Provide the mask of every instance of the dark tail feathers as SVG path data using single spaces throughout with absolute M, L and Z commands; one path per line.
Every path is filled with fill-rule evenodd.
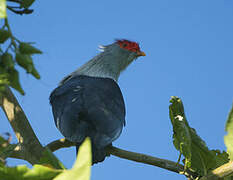
M 104 160 L 106 156 L 106 151 L 103 147 L 103 149 L 99 149 L 95 147 L 96 146 L 92 144 L 94 143 L 91 143 L 92 147 L 92 165 L 95 164 L 97 164 L 99 162 L 105 161 Z M 77 143 L 76 146 L 76 156 L 78 153 L 79 147 L 81 144 L 82 143 Z

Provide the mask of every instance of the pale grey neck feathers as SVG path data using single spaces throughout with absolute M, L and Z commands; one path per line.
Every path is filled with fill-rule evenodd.
M 72 73 L 69 76 L 62 80 L 61 84 L 62 84 L 68 79 L 76 75 L 83 75 L 95 77 L 111 78 L 117 82 L 120 74 L 136 57 L 136 53 L 127 51 L 127 50 L 120 48 L 119 45 L 115 43 L 107 46 L 101 46 L 103 52 L 96 56 Z

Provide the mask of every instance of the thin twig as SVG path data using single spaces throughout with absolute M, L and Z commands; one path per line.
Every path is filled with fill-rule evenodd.
M 29 14 L 33 13 L 34 10 L 32 9 L 25 8 L 21 10 L 14 10 L 16 9 L 10 6 L 7 6 L 7 8 L 11 11 L 16 14 L 22 15 L 25 14 Z
M 21 1 L 19 0 L 7 0 L 8 2 L 12 2 L 21 4 Z
M 5 21 L 4 26 L 6 26 L 8 30 L 8 31 L 10 34 L 11 44 L 9 45 L 13 45 L 14 48 L 17 49 L 17 45 L 16 45 L 14 37 L 12 32 L 7 18 L 5 18 Z
M 184 167 L 182 165 L 178 164 L 177 163 L 172 161 L 151 156 L 139 153 L 133 152 L 128 151 L 117 148 L 113 146 L 109 146 L 111 147 L 108 147 L 108 152 L 112 155 L 122 158 L 138 162 L 155 166 L 165 169 L 178 173 L 182 172 L 184 171 Z
M 27 119 L 27 118 L 19 104 L 8 86 L 5 86 L 5 90 L 2 94 L 2 100 L 0 104 L 12 127 L 20 144 L 20 149 L 21 155 L 19 155 L 32 164 L 38 163 L 42 155 L 44 149 L 42 145 L 40 143 L 36 136 Z
M 75 146 L 75 143 L 68 140 L 64 138 L 58 140 L 56 140 L 46 145 L 46 147 L 47 147 L 53 152 L 58 150 L 62 148 L 66 148 L 70 147 Z
M 14 9 L 23 9 L 19 6 L 11 6 L 8 5 L 6 6 Z

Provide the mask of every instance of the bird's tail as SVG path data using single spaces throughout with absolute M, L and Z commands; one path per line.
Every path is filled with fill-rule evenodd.
M 99 162 L 105 161 L 104 160 L 106 156 L 106 150 L 104 148 L 98 149 L 100 148 L 96 148 L 96 146 L 92 143 L 91 142 L 92 148 L 92 165 L 95 164 L 97 164 Z M 81 144 L 82 143 L 76 143 L 76 156 L 78 153 L 79 148 Z

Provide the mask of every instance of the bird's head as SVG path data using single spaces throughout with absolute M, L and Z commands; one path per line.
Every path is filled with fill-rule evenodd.
M 145 54 L 144 52 L 140 50 L 139 44 L 136 42 L 131 41 L 124 39 L 117 39 L 114 43 L 106 46 L 99 46 L 99 50 L 102 51 L 109 53 L 107 54 L 112 54 L 113 56 L 117 56 L 122 57 L 128 59 L 128 58 L 133 60 L 140 56 L 145 56 Z
M 129 53 L 131 55 L 129 56 L 134 56 L 136 58 L 140 56 L 145 56 L 145 53 L 144 52 L 140 50 L 139 44 L 135 42 L 123 39 L 124 40 L 116 40 L 115 44 L 116 43 L 119 46 L 121 50 Z
M 140 56 L 145 56 L 145 52 L 141 51 L 138 43 L 124 39 L 118 39 L 113 43 L 109 45 L 103 46 L 99 46 L 99 50 L 103 52 L 99 54 L 89 61 L 82 66 L 76 71 L 72 74 L 80 74 L 89 76 L 100 77 L 108 77 L 113 79 L 117 81 L 120 74 L 131 62 Z
M 103 53 L 99 55 L 101 56 L 105 59 L 109 59 L 106 61 L 108 62 L 104 61 L 106 64 L 110 63 L 114 65 L 113 67 L 118 68 L 119 73 L 120 72 L 124 70 L 131 62 L 140 56 L 145 56 L 146 54 L 142 51 L 141 51 L 138 43 L 124 39 L 117 39 L 114 43 L 106 46 L 99 46 L 100 50 L 104 52 Z

